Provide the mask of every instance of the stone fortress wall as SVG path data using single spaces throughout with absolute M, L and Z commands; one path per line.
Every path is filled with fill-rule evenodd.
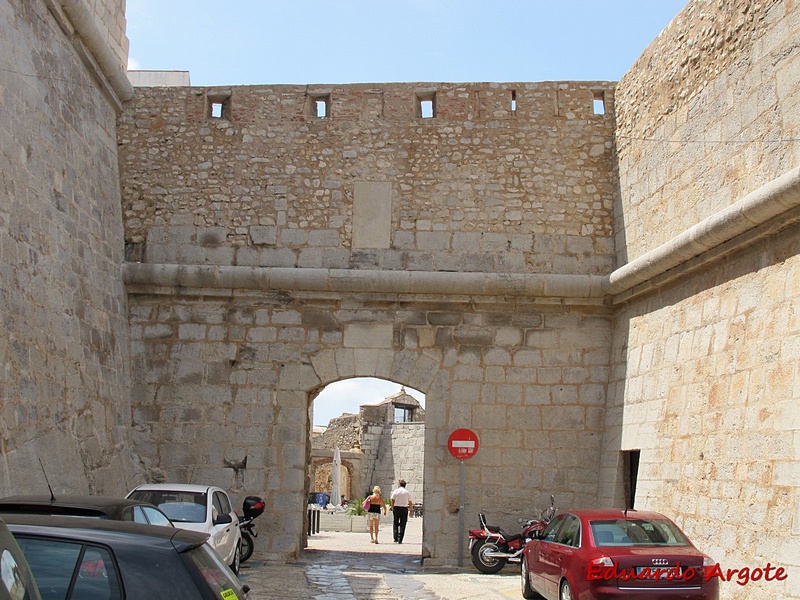
M 381 486 L 384 496 L 388 497 L 396 487 L 399 479 L 406 479 L 407 489 L 416 503 L 424 503 L 424 484 L 425 412 L 414 397 L 406 394 L 403 388 L 401 392 L 387 398 L 383 403 L 376 405 L 361 405 L 359 413 L 361 427 L 361 444 L 364 454 L 364 492 L 369 491 L 374 484 Z M 395 421 L 395 402 L 402 402 L 407 407 L 413 407 L 413 418 L 409 421 Z
M 595 504 L 612 316 L 601 295 L 600 278 L 613 266 L 613 86 L 606 83 L 543 83 L 539 84 L 389 84 L 380 86 L 187 88 L 140 88 L 118 124 L 129 261 L 125 269 L 131 308 L 134 436 L 149 476 L 216 481 L 265 496 L 269 554 L 280 557 L 299 552 L 310 448 L 308 417 L 310 399 L 323 385 L 352 376 L 380 376 L 426 393 L 425 470 L 411 480 L 425 479 L 425 556 L 441 564 L 455 561 L 459 495 L 458 464 L 446 451 L 447 436 L 459 426 L 479 430 L 485 448 L 470 463 L 469 515 L 498 506 L 496 518 L 513 522 L 546 505 L 552 491 L 568 506 Z M 435 116 L 428 119 L 415 111 L 426 97 L 435 100 Z M 315 113 L 318 98 L 328 102 L 324 118 Z M 243 482 L 233 471 L 248 458 Z M 595 115 L 594 99 L 603 99 L 604 110 Z
M 792 82 L 797 9 L 783 3 L 714 5 L 697 1 L 682 12 L 620 84 L 498 84 L 144 90 L 120 125 L 130 251 L 146 262 L 214 266 L 130 270 L 143 331 L 163 331 L 162 353 L 182 362 L 181 322 L 164 329 L 149 293 L 181 287 L 182 304 L 197 290 L 217 291 L 235 282 L 250 290 L 270 290 L 269 302 L 293 306 L 294 339 L 306 344 L 287 352 L 287 333 L 265 306 L 251 318 L 267 326 L 271 352 L 300 360 L 291 382 L 276 385 L 302 400 L 303 391 L 350 374 L 384 375 L 428 393 L 425 551 L 434 562 L 452 554 L 446 535 L 457 509 L 454 471 L 443 449 L 447 433 L 459 425 L 477 429 L 485 449 L 469 465 L 476 495 L 498 506 L 526 506 L 553 490 L 562 505 L 623 504 L 627 484 L 620 451 L 641 451 L 637 505 L 675 514 L 693 537 L 722 561 L 754 560 L 736 548 L 760 547 L 758 558 L 794 566 L 791 534 L 758 545 L 755 530 L 793 531 L 796 461 L 781 428 L 794 428 L 797 368 L 792 341 L 772 340 L 768 332 L 794 333 L 792 211 L 771 222 L 751 207 L 780 188 L 773 205 L 789 208 L 794 183 L 772 183 L 796 164 L 796 147 L 790 144 L 797 119 Z M 445 277 L 449 271 L 506 274 L 507 286 L 480 286 L 472 279 Z M 751 458 L 733 459 L 726 450 L 743 429 L 753 434 Z M 158 395 L 183 401 L 172 378 L 142 394 L 147 404 L 159 405 Z M 143 174 L 167 167 L 179 185 L 151 187 Z M 436 117 L 421 119 L 415 104 L 435 91 Z M 558 94 L 572 90 L 581 103 L 562 112 Z M 775 391 L 781 400 L 755 410 L 764 389 Z M 481 109 L 489 92 L 498 99 L 498 114 Z M 401 282 L 378 273 L 402 269 L 413 273 Z M 199 158 L 187 157 L 192 139 L 202 140 Z M 593 115 L 592 102 L 601 95 L 606 115 Z M 459 282 L 449 295 L 431 281 Z M 180 311 L 190 322 L 203 312 L 196 307 Z M 613 150 L 602 128 L 616 128 Z M 607 274 L 598 295 L 592 277 Z M 508 144 L 524 139 L 521 156 Z M 226 144 L 259 151 L 223 151 Z M 468 515 L 487 507 L 468 502 Z M 321 98 L 327 116 L 314 116 Z M 246 184 L 234 189 L 233 181 L 242 173 Z M 312 267 L 318 279 L 297 274 Z M 764 347 L 756 354 L 742 339 Z M 532 112 L 524 99 L 540 98 Z M 275 189 L 252 181 L 279 181 Z M 248 324 L 236 336 L 252 337 Z M 215 196 L 200 194 L 206 184 Z
M 560 506 L 620 505 L 627 487 L 621 452 L 640 451 L 636 506 L 673 514 L 700 546 L 728 567 L 782 565 L 797 573 L 800 524 L 798 497 L 798 208 L 798 49 L 800 8 L 791 0 L 690 2 L 619 83 L 403 84 L 352 86 L 272 86 L 138 90 L 114 126 L 115 114 L 133 94 L 122 70 L 126 48 L 122 0 L 2 1 L 2 98 L 9 115 L 0 131 L 2 188 L 9 201 L 0 208 L 2 275 L 2 491 L 13 493 L 40 490 L 39 456 L 57 490 L 123 493 L 137 479 L 207 480 L 267 498 L 268 553 L 276 559 L 297 554 L 302 543 L 311 398 L 327 383 L 354 376 L 382 376 L 426 393 L 424 553 L 433 564 L 454 561 L 459 468 L 444 449 L 451 430 L 467 426 L 479 432 L 482 450 L 467 464 L 467 516 L 497 506 L 497 522 L 510 527 L 555 493 Z M 722 586 L 724 598 L 799 597 L 791 574 L 788 582 Z M 602 98 L 603 115 L 591 109 Z
M 129 43 L 126 33 L 127 20 L 125 15 L 127 0 L 63 0 L 57 3 L 67 7 L 68 14 L 83 15 L 89 17 L 100 39 L 107 45 L 109 54 L 115 57 L 119 65 L 126 69 L 128 63 Z M 52 4 L 56 3 L 47 1 Z
M 98 63 L 120 72 L 128 51 L 124 30 L 124 1 L 93 2 L 94 13 L 82 2 L 53 2 L 42 0 L 1 0 L 0 5 L 0 96 L 4 108 L 0 133 L 0 319 L 0 495 L 48 492 L 43 469 L 55 491 L 120 493 L 140 477 L 126 433 L 131 424 L 130 403 L 129 341 L 125 293 L 120 274 L 124 244 L 117 155 L 116 120 L 120 100 Z M 83 36 L 108 29 L 107 35 Z M 84 29 L 74 30 L 79 20 Z
M 381 486 L 384 494 L 388 497 L 397 486 L 398 479 L 402 478 L 407 481 L 406 488 L 415 503 L 424 504 L 424 484 L 422 476 L 424 472 L 424 458 L 425 426 L 424 422 L 393 423 L 385 425 L 378 440 L 379 453 L 376 457 L 373 479 L 380 482 L 387 482 Z
M 489 84 L 398 84 L 327 86 L 256 86 L 225 88 L 140 88 L 119 124 L 126 236 L 147 262 L 310 268 L 604 274 L 613 266 L 612 214 L 615 185 L 612 176 L 613 86 L 606 82 L 589 83 Z M 435 97 L 435 118 L 418 118 L 420 98 Z M 594 96 L 605 98 L 605 114 L 593 114 Z M 325 118 L 314 116 L 319 97 L 329 104 Z M 221 118 L 210 117 L 211 105 L 221 104 Z
M 800 160 L 800 11 L 795 3 L 776 0 L 765 2 L 691 2 L 651 45 L 617 86 L 617 147 L 621 193 L 617 217 L 617 252 L 620 263 L 660 252 L 659 247 L 706 218 L 724 224 L 750 220 L 746 234 L 715 240 L 717 245 L 673 272 L 658 288 L 621 298 L 614 335 L 612 376 L 607 401 L 604 465 L 600 495 L 606 503 L 620 497 L 620 450 L 641 449 L 636 506 L 671 513 L 698 543 L 723 565 L 762 567 L 768 562 L 785 565 L 793 575 L 783 583 L 722 584 L 723 598 L 800 597 L 796 576 L 800 562 L 800 316 L 800 229 L 795 208 L 757 226 L 752 208 L 761 193 L 783 187 L 798 200 L 797 170 Z M 781 203 L 778 195 L 761 206 L 769 210 Z M 694 232 L 696 240 L 713 228 Z
M 756 4 L 739 1 L 723 5 L 704 1 L 689 4 L 639 58 L 618 85 L 616 105 L 617 130 L 615 137 L 620 181 L 621 201 L 616 219 L 618 261 L 621 266 L 729 206 L 752 191 L 797 166 L 800 161 L 800 148 L 796 142 L 798 125 L 797 61 L 792 41 L 797 30 L 797 16 L 792 3 L 772 0 Z

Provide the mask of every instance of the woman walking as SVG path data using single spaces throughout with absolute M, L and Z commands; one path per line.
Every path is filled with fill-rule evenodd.
M 384 501 L 381 495 L 381 489 L 378 485 L 373 488 L 373 494 L 368 497 L 370 506 L 368 512 L 369 532 L 370 530 L 371 543 L 378 544 L 378 535 L 382 508 L 383 514 L 386 515 L 387 511 Z

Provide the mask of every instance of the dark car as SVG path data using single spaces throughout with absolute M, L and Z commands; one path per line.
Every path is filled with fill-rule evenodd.
M 0 518 L 0 600 L 40 600 L 41 597 L 25 557 L 4 521 Z
M 155 597 L 176 600 L 218 599 L 244 600 L 248 591 L 206 543 L 207 535 L 178 528 L 171 528 L 103 519 L 86 519 L 33 515 L 5 515 L 5 520 L 27 559 L 43 600 L 93 599 L 97 600 L 151 600 Z
M 537 537 L 525 546 L 521 567 L 522 596 L 527 599 L 543 597 L 549 600 L 599 599 L 642 600 L 717 600 L 719 593 L 718 578 L 706 577 L 706 570 L 714 566 L 714 561 L 697 549 L 675 523 L 659 513 L 628 510 L 577 510 L 557 515 Z
M 170 519 L 159 509 L 150 503 L 134 500 L 102 496 L 79 496 L 75 495 L 54 497 L 43 495 L 23 495 L 0 498 L 0 514 L 39 514 L 43 515 L 88 517 L 166 526 L 174 526 Z

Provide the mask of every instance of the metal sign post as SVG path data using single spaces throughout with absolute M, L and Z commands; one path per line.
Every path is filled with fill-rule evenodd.
M 452 456 L 459 460 L 460 478 L 459 521 L 458 550 L 458 566 L 463 567 L 464 542 L 465 528 L 464 518 L 465 508 L 465 460 L 470 458 L 476 454 L 479 447 L 479 442 L 476 434 L 472 431 L 468 429 L 458 429 L 451 434 L 448 440 L 448 448 Z
M 465 464 L 464 460 L 459 460 L 460 470 L 460 491 L 459 514 L 458 560 L 457 565 L 462 568 L 463 565 L 464 542 L 465 522 L 464 516 L 465 508 Z

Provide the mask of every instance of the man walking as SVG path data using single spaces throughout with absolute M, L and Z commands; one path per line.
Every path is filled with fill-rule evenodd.
M 406 481 L 400 478 L 397 488 L 391 493 L 391 503 L 393 514 L 393 534 L 395 543 L 402 543 L 408 518 L 409 512 L 413 507 L 413 501 L 409 492 L 405 489 Z

